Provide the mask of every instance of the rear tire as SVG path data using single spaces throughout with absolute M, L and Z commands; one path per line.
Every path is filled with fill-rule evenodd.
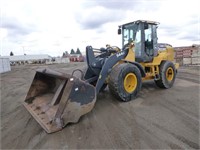
M 159 70 L 160 68 L 160 78 L 159 80 L 155 80 L 155 82 L 158 87 L 167 89 L 172 87 L 174 83 L 176 75 L 176 72 L 175 67 L 173 63 L 169 61 L 163 61 L 161 64 Z
M 112 69 L 110 75 L 108 84 L 111 94 L 119 100 L 126 102 L 136 98 L 141 88 L 142 84 L 142 80 L 140 70 L 135 65 L 127 63 L 122 63 L 124 64 L 119 64 Z

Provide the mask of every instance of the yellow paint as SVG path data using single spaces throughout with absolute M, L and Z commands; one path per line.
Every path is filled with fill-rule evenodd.
M 166 78 L 168 81 L 172 81 L 174 77 L 174 72 L 172 67 L 169 67 L 166 72 Z
M 153 61 L 148 63 L 140 63 L 145 70 L 146 74 L 146 75 L 143 79 L 142 77 L 143 82 L 144 80 L 148 80 L 155 79 L 155 76 L 158 75 L 159 75 L 160 69 L 159 71 L 159 67 L 161 63 L 163 60 L 167 60 L 173 62 L 174 60 L 174 49 L 171 47 L 169 46 L 165 49 L 167 50 L 159 51 L 157 56 L 153 58 Z M 127 56 L 122 60 L 117 63 L 117 64 L 124 63 L 124 61 L 136 62 L 135 61 L 135 55 L 134 48 L 134 44 L 130 45 L 129 46 L 129 50 Z M 178 63 L 174 63 L 175 67 L 175 69 L 177 69 L 179 68 L 179 64 Z M 171 78 L 172 77 L 169 77 L 169 81 Z M 173 74 L 174 76 L 174 71 Z
M 175 69 L 178 69 L 179 67 L 179 63 L 175 63 L 174 66 L 175 64 Z
M 170 61 L 174 61 L 174 49 L 172 47 L 168 46 L 167 47 L 166 49 L 167 53 L 167 60 Z
M 146 75 L 143 79 L 142 77 L 142 81 L 145 81 L 154 79 L 154 76 L 146 74 Z
M 159 66 L 158 65 L 154 65 L 148 66 L 150 65 L 146 66 L 145 66 L 145 62 L 143 65 L 146 67 L 146 75 L 143 79 L 142 77 L 143 82 L 145 80 L 150 80 L 155 78 L 155 76 L 159 74 Z
M 125 88 L 126 92 L 131 93 L 136 89 L 137 85 L 137 78 L 135 74 L 133 73 L 128 73 L 125 78 L 124 81 L 124 90 Z
M 154 65 L 152 66 L 159 65 L 160 65 L 162 60 L 167 60 L 167 52 L 165 51 L 163 51 L 159 53 L 158 56 L 154 57 L 153 61 L 149 63 L 144 63 L 144 66 L 151 66 Z
M 135 47 L 133 43 L 132 42 L 129 46 L 129 48 L 127 56 L 126 55 L 125 60 L 133 62 L 135 62 L 135 54 L 134 49 Z
M 159 51 L 157 56 L 155 57 L 154 58 L 152 62 L 150 63 L 145 63 L 144 67 L 145 66 L 160 65 L 163 60 L 174 61 L 174 49 L 172 47 L 168 46 L 167 46 L 166 50 L 162 51 Z

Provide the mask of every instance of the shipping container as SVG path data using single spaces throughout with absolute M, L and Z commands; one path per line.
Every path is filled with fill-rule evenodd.
M 192 53 L 192 57 L 195 57 L 200 56 L 200 50 L 198 49 L 194 50 Z
M 190 49 L 185 49 L 184 48 L 183 53 L 191 53 L 193 51 Z
M 55 63 L 69 63 L 70 62 L 69 58 L 55 58 L 54 64 Z
M 192 58 L 183 58 L 183 65 L 191 65 L 192 64 L 192 60 L 191 62 Z
M 7 58 L 0 58 L 0 73 L 2 73 L 6 72 L 11 71 L 10 62 L 11 61 Z
M 183 53 L 183 57 L 188 58 L 186 57 L 191 57 L 192 56 L 191 53 Z
M 182 58 L 184 56 L 182 55 L 175 55 L 175 58 Z
M 200 56 L 198 57 L 193 57 L 192 60 L 192 64 L 195 65 L 199 65 L 200 63 Z
M 177 63 L 181 66 L 183 65 L 183 58 L 176 58 L 175 61 Z

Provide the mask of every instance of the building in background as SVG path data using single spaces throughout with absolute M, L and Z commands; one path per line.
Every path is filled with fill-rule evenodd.
M 10 60 L 10 64 L 13 65 L 29 64 L 45 64 L 51 61 L 52 59 L 52 57 L 46 54 L 41 54 L 39 55 L 24 55 L 8 56 L 3 56 L 0 58 L 8 58 Z
M 78 47 L 76 52 L 72 49 L 69 55 L 70 62 L 84 62 L 84 57 Z
M 174 46 L 175 54 L 175 58 L 176 62 L 180 64 L 181 65 L 200 65 L 200 45 L 196 44 L 194 44 L 191 46 L 175 47 Z
M 60 63 L 58 64 L 63 63 L 69 63 L 70 62 L 69 57 L 56 57 L 52 63 Z
M 2 73 L 6 72 L 11 71 L 10 61 L 9 58 L 4 58 L 0 57 L 0 73 Z
M 70 54 L 70 62 L 84 62 L 84 56 L 83 56 L 79 54 Z

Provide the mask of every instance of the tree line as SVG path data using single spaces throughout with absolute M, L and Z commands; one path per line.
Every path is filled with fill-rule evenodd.
M 82 55 L 82 54 L 79 48 L 78 47 L 75 53 L 74 49 L 71 49 L 70 55 L 71 54 L 78 54 Z M 63 51 L 63 57 L 65 57 L 69 56 L 69 54 L 66 50 L 64 53 Z
M 70 54 L 78 54 L 82 55 L 82 54 L 79 48 L 78 47 L 75 53 L 74 49 L 71 49 L 71 50 Z M 69 54 L 66 50 L 64 53 L 63 51 L 63 57 L 65 57 L 69 56 Z M 10 56 L 14 56 L 14 54 L 11 50 L 10 55 Z M 24 55 L 26 55 L 25 53 Z

